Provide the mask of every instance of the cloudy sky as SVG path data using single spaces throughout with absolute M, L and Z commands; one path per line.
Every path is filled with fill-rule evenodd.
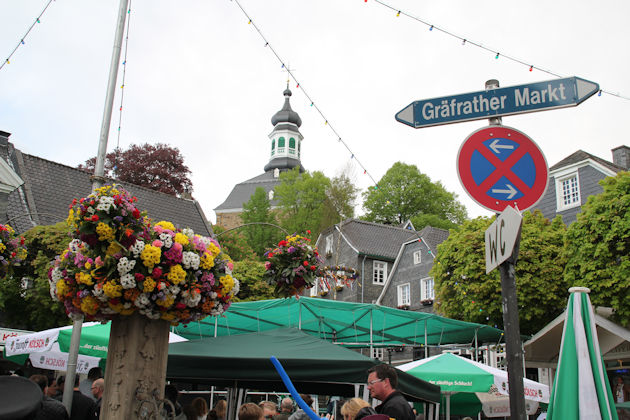
M 438 1 L 382 0 L 132 0 L 121 133 L 117 140 L 121 88 L 117 88 L 108 149 L 146 142 L 163 142 L 179 148 L 192 172 L 195 196 L 211 221 L 215 220 L 213 209 L 223 202 L 235 184 L 260 174 L 269 159 L 270 117 L 281 108 L 287 75 L 272 48 L 293 71 L 301 86 L 291 79 L 292 106 L 303 119 L 302 163 L 307 170 L 319 170 L 332 177 L 351 164 L 357 185 L 364 189 L 377 180 L 397 161 L 417 165 L 421 171 L 457 194 L 472 216 L 491 214 L 469 199 L 457 178 L 456 159 L 460 145 L 469 134 L 488 123 L 483 120 L 415 130 L 396 121 L 393 115 L 415 100 L 483 90 L 486 79 L 498 79 L 503 87 L 557 78 L 539 68 L 564 77 L 576 76 L 599 83 L 602 90 L 630 98 L 630 24 L 630 4 L 627 0 L 510 2 L 495 0 L 444 0 Z M 101 124 L 118 8 L 116 0 L 55 0 L 0 72 L 0 130 L 12 133 L 11 140 L 21 151 L 75 167 L 96 154 Z M 611 161 L 611 148 L 630 143 L 627 121 L 630 116 L 630 100 L 602 92 L 576 107 L 503 118 L 503 123 L 529 135 L 542 149 L 550 166 L 579 149 Z M 5 61 L 49 0 L 0 0 L 3 22 L 0 26 L 0 60 Z M 439 31 L 438 27 L 469 41 L 463 44 L 462 40 Z M 536 68 L 508 60 L 512 56 Z M 346 150 L 332 128 L 353 151 Z M 475 47 L 471 42 L 482 44 L 494 52 Z M 432 31 L 417 18 L 435 26 Z M 356 159 L 368 170 L 366 175 Z

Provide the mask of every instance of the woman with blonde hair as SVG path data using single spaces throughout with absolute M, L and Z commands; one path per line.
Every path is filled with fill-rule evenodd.
M 368 415 L 376 414 L 375 410 L 369 405 L 369 403 L 359 398 L 352 398 L 344 403 L 341 409 L 341 413 L 343 416 L 343 420 L 359 420 L 364 417 Z

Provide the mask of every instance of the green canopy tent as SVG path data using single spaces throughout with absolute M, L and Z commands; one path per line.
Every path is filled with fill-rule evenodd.
M 228 387 L 253 389 L 265 391 L 286 391 L 286 388 L 270 360 L 270 356 L 276 356 L 299 392 L 324 395 L 358 396 L 359 386 L 366 384 L 367 370 L 380 362 L 364 356 L 356 352 L 311 336 L 294 328 L 281 328 L 263 332 L 213 338 L 170 344 L 167 368 L 167 378 L 174 381 L 204 383 Z M 409 401 L 435 403 L 440 401 L 440 388 L 403 372 L 399 371 L 399 389 Z
M 223 317 L 208 317 L 198 322 L 177 326 L 173 332 L 192 340 L 207 337 L 213 337 L 265 331 L 282 327 L 297 328 L 311 335 L 349 347 L 427 346 L 460 343 L 478 344 L 499 342 L 502 338 L 502 331 L 486 325 L 455 320 L 428 313 L 401 310 L 373 304 L 365 304 L 304 297 L 280 299 L 233 303 Z

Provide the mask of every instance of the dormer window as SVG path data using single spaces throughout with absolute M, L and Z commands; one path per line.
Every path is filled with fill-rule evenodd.
M 289 154 L 294 155 L 296 154 L 296 149 L 295 151 L 296 144 L 296 142 L 295 138 L 291 137 L 289 140 Z
M 414 265 L 422 263 L 421 262 L 421 252 L 419 249 L 417 252 L 416 250 L 413 254 Z
M 557 210 L 560 211 L 579 206 L 581 204 L 578 173 L 576 172 L 564 176 L 556 178 L 556 186 Z
M 285 152 L 285 139 L 284 137 L 280 137 L 278 140 L 278 154 L 284 154 Z

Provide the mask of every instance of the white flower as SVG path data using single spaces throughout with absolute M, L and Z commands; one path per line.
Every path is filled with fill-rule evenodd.
M 171 247 L 173 243 L 173 239 L 171 235 L 167 233 L 164 232 L 159 235 L 160 240 L 163 242 L 165 248 L 171 248 Z
M 130 289 L 136 287 L 136 282 L 134 276 L 134 275 L 128 273 L 121 276 L 120 281 L 121 284 L 124 289 Z
M 168 287 L 168 292 L 174 296 L 178 296 L 176 295 L 179 294 L 180 290 L 181 290 L 179 286 L 175 285 Z
M 130 248 L 131 251 L 136 258 L 141 254 L 144 249 L 145 245 L 144 241 L 138 240 L 135 241 L 135 242 Z
M 195 235 L 193 230 L 189 228 L 184 228 L 182 231 L 182 233 L 190 239 L 192 239 L 194 236 Z
M 59 267 L 54 267 L 54 268 L 51 273 L 52 281 L 56 284 L 59 280 L 63 278 L 62 271 Z
M 240 281 L 235 278 L 233 278 L 234 282 L 234 285 L 231 291 L 229 292 L 230 296 L 235 296 L 240 290 Z
M 73 239 L 69 244 L 68 248 L 71 252 L 76 253 L 80 251 L 80 250 L 83 246 L 84 242 L 83 242 L 79 239 Z
M 198 254 L 194 252 L 185 251 L 187 252 L 183 252 L 182 261 L 182 263 L 186 269 L 191 269 L 197 270 L 199 267 L 200 262 L 200 258 Z
M 105 196 L 101 196 L 99 200 L 99 204 L 97 205 L 96 210 L 100 211 L 104 211 L 108 213 L 109 213 L 112 206 L 115 208 L 117 207 L 114 204 L 114 198 L 112 197 Z
M 122 257 L 118 262 L 117 267 L 118 271 L 121 276 L 126 274 L 130 272 L 134 267 L 136 263 L 136 260 L 130 260 L 126 257 Z
M 115 314 L 118 313 L 114 310 L 108 307 L 101 307 L 100 310 L 103 314 Z
M 144 293 L 139 295 L 136 299 L 134 303 L 138 308 L 142 308 L 147 306 L 150 302 L 150 300 L 147 294 L 145 293 Z
M 199 302 L 201 299 L 201 294 L 199 293 L 191 292 L 187 290 L 183 292 L 182 293 L 183 302 L 190 308 L 197 306 Z

